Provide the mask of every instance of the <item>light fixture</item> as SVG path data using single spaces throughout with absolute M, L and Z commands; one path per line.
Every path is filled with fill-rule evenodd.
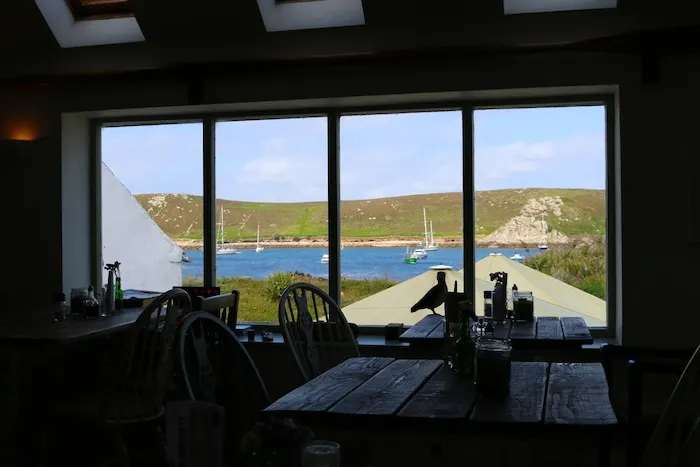
M 617 8 L 617 0 L 503 0 L 504 12 L 505 15 L 536 13 L 558 12 L 582 10 L 607 9 Z

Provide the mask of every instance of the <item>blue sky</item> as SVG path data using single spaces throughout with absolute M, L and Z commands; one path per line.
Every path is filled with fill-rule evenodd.
M 475 155 L 475 182 L 477 190 L 509 188 L 605 188 L 605 120 L 603 107 L 569 107 L 559 108 L 480 110 L 474 115 Z M 461 191 L 462 181 L 461 167 L 462 137 L 460 111 L 341 117 L 341 199 L 359 199 L 427 193 Z M 217 197 L 234 200 L 277 202 L 317 201 L 327 199 L 326 122 L 324 118 L 306 118 L 229 122 L 218 122 L 216 139 Z M 103 129 L 102 159 L 132 193 L 177 193 L 202 194 L 202 124 L 173 124 L 108 128 Z

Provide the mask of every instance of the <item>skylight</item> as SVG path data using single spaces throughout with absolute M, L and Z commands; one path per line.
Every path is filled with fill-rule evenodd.
M 128 0 L 66 0 L 71 11 L 76 19 L 94 19 L 112 17 L 116 17 L 133 16 L 133 12 L 129 4 Z
M 127 0 L 70 0 L 71 6 L 65 1 L 57 0 L 35 0 L 36 4 L 60 46 L 66 48 L 137 42 L 141 42 L 145 39 L 137 21 L 130 12 Z M 80 12 L 75 12 L 71 9 L 76 7 L 87 9 L 87 16 L 80 16 Z
M 294 0 L 257 0 L 258 6 L 267 32 L 327 28 L 364 25 L 365 21 L 362 0 L 308 0 L 304 1 Z
M 557 12 L 581 10 L 606 9 L 617 8 L 617 0 L 503 0 L 504 12 L 507 15 L 533 13 Z

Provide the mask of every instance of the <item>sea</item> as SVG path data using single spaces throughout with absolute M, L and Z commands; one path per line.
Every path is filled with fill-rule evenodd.
M 402 259 L 406 248 L 371 247 L 367 248 L 358 247 L 341 249 L 341 276 L 350 279 L 386 279 L 399 282 L 404 281 L 421 274 L 432 266 L 440 264 L 448 265 L 457 270 L 464 268 L 463 250 L 459 248 L 444 248 L 429 252 L 427 257 L 412 264 L 405 264 Z M 326 248 L 267 248 L 258 254 L 253 250 L 243 250 L 238 254 L 217 256 L 217 277 L 244 277 L 262 280 L 275 271 L 298 272 L 321 278 L 328 278 L 328 265 L 321 262 L 322 256 L 328 252 Z M 182 264 L 183 278 L 203 278 L 203 252 L 196 251 L 185 251 L 191 262 Z M 539 253 L 539 249 L 498 249 L 476 248 L 477 261 L 495 252 L 508 257 L 518 253 L 525 258 Z

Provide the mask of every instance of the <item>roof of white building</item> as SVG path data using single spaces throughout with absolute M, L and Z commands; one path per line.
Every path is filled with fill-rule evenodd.
M 563 317 L 570 316 L 583 318 L 589 326 L 606 326 L 606 302 L 601 299 L 504 256 L 489 256 L 476 263 L 476 310 L 479 315 L 483 309 L 483 291 L 493 290 L 494 282 L 489 280 L 489 273 L 502 271 L 508 273 L 508 289 L 517 284 L 519 291 L 532 291 L 534 298 L 535 315 Z M 414 324 L 432 311 L 426 309 L 410 314 L 410 307 L 414 304 L 437 282 L 436 277 L 437 271 L 428 270 L 422 274 L 343 308 L 348 321 L 363 325 L 383 325 L 389 323 Z M 464 271 L 446 270 L 447 282 L 450 291 L 454 290 L 455 281 L 460 292 L 464 290 L 463 283 Z M 442 306 L 435 310 L 441 314 L 445 311 Z

